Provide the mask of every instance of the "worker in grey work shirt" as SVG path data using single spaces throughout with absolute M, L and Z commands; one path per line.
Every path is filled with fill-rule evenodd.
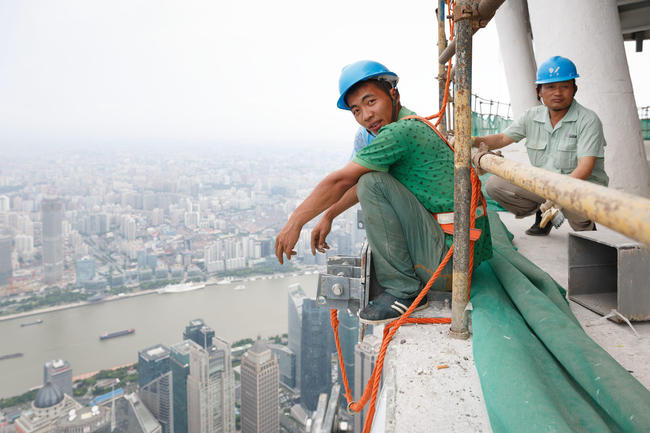
M 609 180 L 604 168 L 604 148 L 606 144 L 603 133 L 601 121 L 595 113 L 579 104 L 574 98 L 577 90 L 575 79 L 579 77 L 574 63 L 566 58 L 556 56 L 549 59 L 540 66 L 537 73 L 537 94 L 543 105 L 530 108 L 501 134 L 473 138 L 472 145 L 478 148 L 481 142 L 487 145 L 487 150 L 495 150 L 526 138 L 526 147 L 531 164 L 536 167 L 606 186 Z M 487 180 L 486 189 L 488 195 L 506 209 L 512 212 L 519 218 L 536 213 L 536 220 L 532 227 L 525 232 L 529 235 L 544 236 L 550 232 L 552 223 L 540 228 L 542 212 L 555 204 L 542 197 L 510 183 L 496 176 L 492 176 Z M 594 222 L 569 210 L 561 210 L 571 226 L 575 231 L 596 230 Z

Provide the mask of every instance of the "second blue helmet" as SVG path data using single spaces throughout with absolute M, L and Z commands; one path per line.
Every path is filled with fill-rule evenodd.
M 575 64 L 567 58 L 559 56 L 554 56 L 542 63 L 538 69 L 536 84 L 545 84 L 555 82 L 568 81 L 579 77 Z

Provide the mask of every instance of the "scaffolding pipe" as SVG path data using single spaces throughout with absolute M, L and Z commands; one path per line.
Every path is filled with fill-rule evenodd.
M 440 56 L 447 46 L 447 40 L 445 32 L 445 5 L 444 0 L 441 0 L 438 8 L 436 12 L 438 28 L 438 53 Z M 443 63 L 444 64 L 439 64 L 438 77 L 439 91 L 438 89 L 439 97 L 439 112 L 443 108 L 445 89 L 446 91 L 447 65 Z M 439 130 L 443 135 L 447 135 L 447 130 L 446 113 L 442 115 L 442 118 L 439 125 Z
M 480 158 L 481 169 L 498 176 L 512 183 L 547 199 L 551 200 L 563 208 L 569 209 L 622 234 L 650 246 L 650 200 L 643 197 L 604 187 L 596 184 L 531 166 L 512 161 L 490 154 L 486 154 Z M 476 153 L 478 149 L 472 149 L 472 153 Z
M 480 28 L 485 27 L 487 24 L 493 17 L 500 5 L 506 1 L 504 0 L 481 0 L 478 4 L 478 6 L 474 5 L 470 2 L 463 2 L 457 1 L 456 7 L 462 16 L 463 12 L 460 7 L 461 3 L 466 4 L 466 10 L 474 9 L 474 14 L 477 18 L 476 22 L 477 26 L 471 31 L 472 36 Z M 439 63 L 446 63 L 456 53 L 456 39 L 453 39 L 444 51 L 439 55 Z
M 469 240 L 471 189 L 470 166 L 471 148 L 471 110 L 470 106 L 471 90 L 472 42 L 472 15 L 471 0 L 457 0 L 454 14 L 455 28 L 455 41 L 458 41 L 458 54 L 456 60 L 455 94 L 454 101 L 454 127 L 455 131 L 454 158 L 454 242 L 453 265 L 452 304 L 450 336 L 459 339 L 467 339 L 469 336 L 467 318 L 465 311 L 468 302 L 469 286 L 469 254 L 470 244 Z

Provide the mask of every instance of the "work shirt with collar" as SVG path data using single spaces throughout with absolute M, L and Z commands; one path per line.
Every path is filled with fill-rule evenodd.
M 352 161 L 371 170 L 387 172 L 406 187 L 428 211 L 433 213 L 454 212 L 454 153 L 446 143 L 425 123 L 416 119 L 400 119 L 416 113 L 402 107 L 399 120 L 382 127 L 373 141 L 358 152 Z M 476 228 L 483 230 L 481 236 L 475 243 L 474 256 L 475 266 L 492 256 L 492 248 L 490 230 L 487 216 L 476 218 Z M 450 247 L 453 242 L 453 236 L 445 234 L 446 246 Z
M 570 174 L 577 166 L 578 159 L 585 157 L 597 157 L 590 177 L 586 180 L 607 187 L 609 179 L 604 168 L 604 149 L 606 142 L 603 133 L 602 123 L 596 114 L 574 100 L 563 118 L 556 123 L 555 127 L 551 126 L 548 107 L 541 105 L 529 109 L 504 131 L 505 135 L 518 142 L 526 137 L 526 146 L 531 165 L 550 171 L 563 174 Z

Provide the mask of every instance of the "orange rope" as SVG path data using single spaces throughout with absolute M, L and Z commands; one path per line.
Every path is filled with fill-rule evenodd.
M 344 387 L 349 410 L 359 413 L 370 399 L 370 403 L 364 426 L 363 433 L 369 433 L 374 415 L 378 390 L 381 379 L 384 360 L 388 346 L 392 338 L 402 324 L 407 323 L 427 323 L 448 324 L 452 322 L 450 318 L 413 318 L 409 317 L 427 293 L 444 268 L 453 254 L 453 244 L 445 257 L 420 293 L 405 313 L 397 319 L 385 325 L 381 348 L 372 374 L 360 399 L 354 402 L 348 381 L 341 349 L 338 331 L 338 313 L 336 309 L 331 309 L 330 314 Z M 473 168 L 471 168 L 472 198 L 470 208 L 470 227 L 475 228 L 476 209 L 481 195 L 480 181 Z M 471 291 L 471 282 L 473 266 L 474 241 L 470 241 L 470 248 L 469 279 Z M 433 125 L 424 118 L 419 118 L 429 126 L 449 144 Z
M 449 92 L 450 87 L 451 69 L 452 61 L 450 57 L 447 67 L 447 75 L 446 80 L 444 97 L 439 112 L 433 115 L 426 117 L 427 120 L 431 120 L 435 118 L 439 118 L 434 126 L 437 128 L 441 122 L 444 116 L 448 102 Z M 454 21 L 450 19 L 450 41 L 454 39 Z M 450 6 L 450 2 L 451 1 L 447 0 L 447 7 L 453 17 L 453 9 L 455 6 L 455 0 Z
M 359 413 L 370 400 L 369 408 L 364 425 L 363 433 L 369 433 L 371 428 L 374 416 L 377 396 L 381 379 L 383 364 L 388 346 L 393 337 L 401 325 L 405 323 L 438 324 L 451 324 L 451 318 L 413 318 L 409 317 L 430 289 L 452 256 L 454 247 L 452 245 L 444 258 L 425 286 L 404 314 L 397 319 L 387 324 L 384 328 L 381 348 L 373 371 L 359 400 L 355 403 L 350 389 L 343 359 L 338 330 L 339 323 L 337 309 L 330 309 L 331 322 L 334 333 L 340 368 L 349 410 Z M 409 116 L 425 123 L 453 150 L 453 148 L 446 139 L 437 129 L 444 115 L 448 101 L 451 72 L 451 58 L 448 65 L 444 99 L 442 106 L 439 112 L 429 117 Z M 470 165 L 470 173 L 472 189 L 472 195 L 470 207 L 470 227 L 475 228 L 476 211 L 481 195 L 481 182 L 474 170 Z M 468 297 L 471 293 L 471 284 L 473 269 L 474 241 L 470 241 L 469 262 L 469 286 Z M 450 40 L 454 39 L 454 22 L 450 19 Z M 453 11 L 456 2 L 447 0 L 448 10 Z M 435 125 L 430 122 L 433 118 L 438 118 Z M 483 206 L 485 211 L 485 200 L 483 199 Z

